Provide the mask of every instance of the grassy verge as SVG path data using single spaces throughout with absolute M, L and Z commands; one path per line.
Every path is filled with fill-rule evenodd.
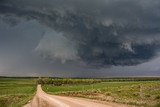
M 35 80 L 30 78 L 29 79 L 25 78 L 27 79 L 19 78 L 0 78 L 0 107 L 22 107 L 24 105 L 33 97 L 36 90 L 36 82 Z
M 123 103 L 133 105 L 151 107 L 159 107 L 160 101 L 160 81 L 141 81 L 131 82 L 124 81 L 126 82 L 107 82 L 97 83 L 89 85 L 81 85 L 83 84 L 75 85 L 67 85 L 61 86 L 45 85 L 44 84 L 43 89 L 47 92 L 51 94 L 65 95 L 68 96 L 81 97 L 99 100 L 111 102 Z

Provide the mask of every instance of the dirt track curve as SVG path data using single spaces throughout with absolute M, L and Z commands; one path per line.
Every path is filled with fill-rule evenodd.
M 65 97 L 61 96 L 51 95 L 47 94 L 42 90 L 41 85 L 38 85 L 37 88 L 37 92 L 32 101 L 28 104 L 23 107 L 131 107 L 127 105 L 122 105 L 111 103 L 105 104 L 97 103 L 91 100 L 80 98 Z

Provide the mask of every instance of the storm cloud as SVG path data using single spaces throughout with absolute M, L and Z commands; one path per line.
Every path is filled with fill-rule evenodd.
M 79 62 L 91 66 L 99 67 L 112 66 L 112 65 L 117 66 L 135 65 L 143 63 L 150 60 L 155 57 L 156 57 L 160 47 L 160 7 L 160 1 L 156 0 L 103 0 L 38 0 L 2 0 L 0 3 L 0 18 L 8 23 L 13 26 L 18 22 L 17 18 L 24 20 L 35 20 L 41 24 L 52 29 L 52 32 L 45 32 L 37 47 L 35 49 L 40 55 L 50 60 L 60 60 L 63 62 L 72 61 L 77 63 Z

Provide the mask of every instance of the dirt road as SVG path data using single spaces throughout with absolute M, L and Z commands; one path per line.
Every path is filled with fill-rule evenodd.
M 130 107 L 126 105 L 121 105 L 112 103 L 104 104 L 94 102 L 94 101 L 81 98 L 79 98 L 66 97 L 51 95 L 47 94 L 42 90 L 41 85 L 38 85 L 37 88 L 37 92 L 32 101 L 28 104 L 23 107 Z

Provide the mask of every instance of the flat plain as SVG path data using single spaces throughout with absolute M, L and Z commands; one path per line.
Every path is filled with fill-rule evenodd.
M 89 84 L 84 84 L 68 85 L 70 84 L 58 86 L 54 86 L 50 84 L 46 85 L 43 86 L 43 90 L 48 93 L 51 94 L 55 94 L 64 96 L 81 97 L 86 98 L 93 99 L 105 102 L 113 102 L 126 104 L 139 106 L 150 107 L 160 107 L 160 81 L 153 81 L 149 80 L 141 81 L 121 81 L 117 80 L 115 81 L 111 81 Z
M 42 84 L 42 86 L 43 90 L 49 94 L 59 95 L 62 96 L 79 97 L 91 99 L 102 102 L 103 103 L 108 102 L 112 102 L 120 104 L 124 104 L 140 106 L 147 107 L 160 107 L 160 78 L 141 78 L 135 79 L 131 78 L 127 79 L 122 78 L 112 79 L 68 79 L 60 78 L 62 79 L 52 78 L 39 78 L 41 79 L 35 78 L 2 78 L 1 76 L 0 81 L 0 107 L 21 107 L 26 104 L 32 99 L 36 92 L 37 83 Z
M 35 93 L 36 89 L 36 80 L 32 78 L 0 78 L 0 107 L 21 107 L 25 104 L 30 100 L 31 100 Z

